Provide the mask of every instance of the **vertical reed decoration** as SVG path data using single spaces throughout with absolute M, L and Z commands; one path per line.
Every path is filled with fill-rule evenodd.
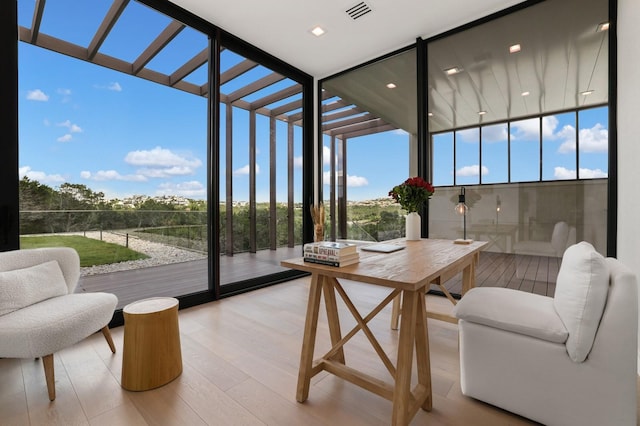
M 324 233 L 325 213 L 324 204 L 320 203 L 319 205 L 310 205 L 310 211 L 314 226 L 314 241 L 324 241 Z

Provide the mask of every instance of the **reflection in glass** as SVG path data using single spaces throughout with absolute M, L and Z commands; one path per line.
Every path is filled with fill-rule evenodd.
M 481 183 L 504 183 L 508 182 L 508 128 L 506 123 L 494 125 L 486 126 L 481 127 L 481 139 L 482 143 L 481 164 L 486 173 L 481 176 Z
M 608 175 L 608 116 L 607 107 L 580 110 L 578 114 L 578 120 L 580 127 L 578 136 L 579 156 L 579 179 L 591 179 L 606 178 Z
M 445 186 L 454 184 L 454 132 L 446 132 L 444 133 L 434 134 L 432 137 L 432 149 L 433 161 L 432 172 L 433 178 L 432 182 L 434 186 Z
M 540 119 L 536 118 L 512 122 L 510 129 L 510 182 L 519 182 L 536 181 L 540 180 Z
M 461 185 L 476 184 L 480 183 L 480 174 L 486 174 L 486 167 L 481 167 L 479 157 L 480 153 L 479 148 L 479 129 L 476 127 L 455 132 L 455 185 Z
M 542 162 L 543 172 L 542 180 L 564 180 L 577 178 L 576 167 L 576 112 L 568 112 L 570 113 L 559 114 L 546 116 L 542 118 L 543 150 L 543 158 Z
M 326 80 L 322 82 L 323 179 L 325 204 L 329 206 L 330 238 L 372 241 L 396 238 L 404 235 L 404 212 L 395 204 L 390 203 L 388 193 L 391 188 L 417 173 L 416 141 L 417 137 L 415 50 L 411 49 L 379 61 Z

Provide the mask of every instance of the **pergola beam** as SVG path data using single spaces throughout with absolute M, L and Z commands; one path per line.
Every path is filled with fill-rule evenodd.
M 187 76 L 208 61 L 208 46 L 200 52 L 169 76 L 169 85 L 173 86 L 184 79 Z
M 186 27 L 186 25 L 178 21 L 173 20 L 159 35 L 143 52 L 133 63 L 132 72 L 135 75 L 143 69 L 145 65 L 149 62 L 169 43 Z
M 331 114 L 323 115 L 322 120 L 324 122 L 328 122 L 342 118 L 348 117 L 364 113 L 364 111 L 356 107 L 353 107 L 353 108 L 335 113 Z
M 340 137 L 347 139 L 363 136 L 380 133 L 387 131 L 395 130 L 398 128 L 389 124 L 383 124 L 383 125 L 371 127 L 371 128 L 354 131 L 342 133 Z
M 242 98 L 258 91 L 267 87 L 284 79 L 286 77 L 274 72 L 243 87 L 228 95 L 228 101 L 232 103 Z
M 351 125 L 371 121 L 379 118 L 369 113 L 360 116 L 347 119 L 340 121 L 336 121 L 323 125 L 322 128 L 323 131 L 347 127 Z
M 250 104 L 251 109 L 258 109 L 279 101 L 300 93 L 302 92 L 302 86 L 297 83 L 289 87 L 273 93 L 269 95 L 255 101 Z
M 220 86 L 241 75 L 258 66 L 256 62 L 246 59 L 245 60 L 237 64 L 221 74 L 220 77 Z
M 271 115 L 274 116 L 278 116 L 282 114 L 302 108 L 302 99 L 298 99 L 300 100 L 293 101 L 278 107 L 271 110 Z
M 87 50 L 88 52 L 88 58 L 91 62 L 96 55 L 101 46 L 111 30 L 126 7 L 130 0 L 115 0 L 110 8 L 101 24 L 90 43 Z
M 31 36 L 30 43 L 35 44 L 37 41 L 38 36 L 44 10 L 46 0 L 36 0 L 36 4 L 34 10 L 34 14 L 32 19 L 31 32 Z

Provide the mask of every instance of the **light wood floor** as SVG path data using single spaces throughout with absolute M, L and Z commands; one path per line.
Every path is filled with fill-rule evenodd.
M 161 388 L 144 392 L 128 392 L 120 387 L 123 327 L 111 329 L 118 352 L 113 356 L 100 333 L 55 354 L 57 400 L 49 403 L 41 361 L 30 360 L 0 359 L 0 425 L 7 425 L 279 425 L 388 425 L 391 417 L 391 402 L 325 373 L 314 377 L 308 400 L 302 404 L 295 402 L 295 392 L 309 282 L 308 277 L 179 311 L 184 372 L 180 377 Z M 428 326 L 429 332 L 434 400 L 432 412 L 419 411 L 411 425 L 522 425 L 531 423 L 519 417 L 463 396 L 460 391 L 456 325 L 430 319 Z M 347 361 L 385 381 L 388 373 L 360 332 L 346 348 Z M 345 287 L 362 313 L 366 314 L 388 292 L 385 288 L 345 281 Z M 389 328 L 390 310 L 389 305 L 369 324 L 385 350 L 393 360 L 399 334 Z M 327 350 L 329 340 L 325 313 L 321 311 L 317 351 Z M 440 297 L 427 295 L 427 309 L 443 311 L 450 310 L 450 302 Z M 355 323 L 339 300 L 343 330 L 349 330 Z

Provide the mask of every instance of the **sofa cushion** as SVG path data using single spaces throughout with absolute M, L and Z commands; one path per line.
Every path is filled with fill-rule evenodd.
M 567 339 L 568 333 L 554 308 L 552 298 L 544 296 L 506 288 L 483 287 L 485 288 L 474 288 L 467 292 L 454 308 L 453 314 L 459 319 L 533 337 L 555 343 L 564 343 Z
M 591 244 L 583 241 L 570 247 L 565 251 L 560 269 L 558 274 L 554 299 L 554 306 L 569 333 L 566 345 L 567 351 L 571 359 L 575 362 L 583 362 L 591 350 L 607 298 L 609 283 L 609 270 L 605 258 L 597 252 Z
M 68 289 L 64 277 L 57 261 L 53 260 L 26 268 L 0 272 L 0 315 L 4 315 L 50 298 L 67 294 Z

